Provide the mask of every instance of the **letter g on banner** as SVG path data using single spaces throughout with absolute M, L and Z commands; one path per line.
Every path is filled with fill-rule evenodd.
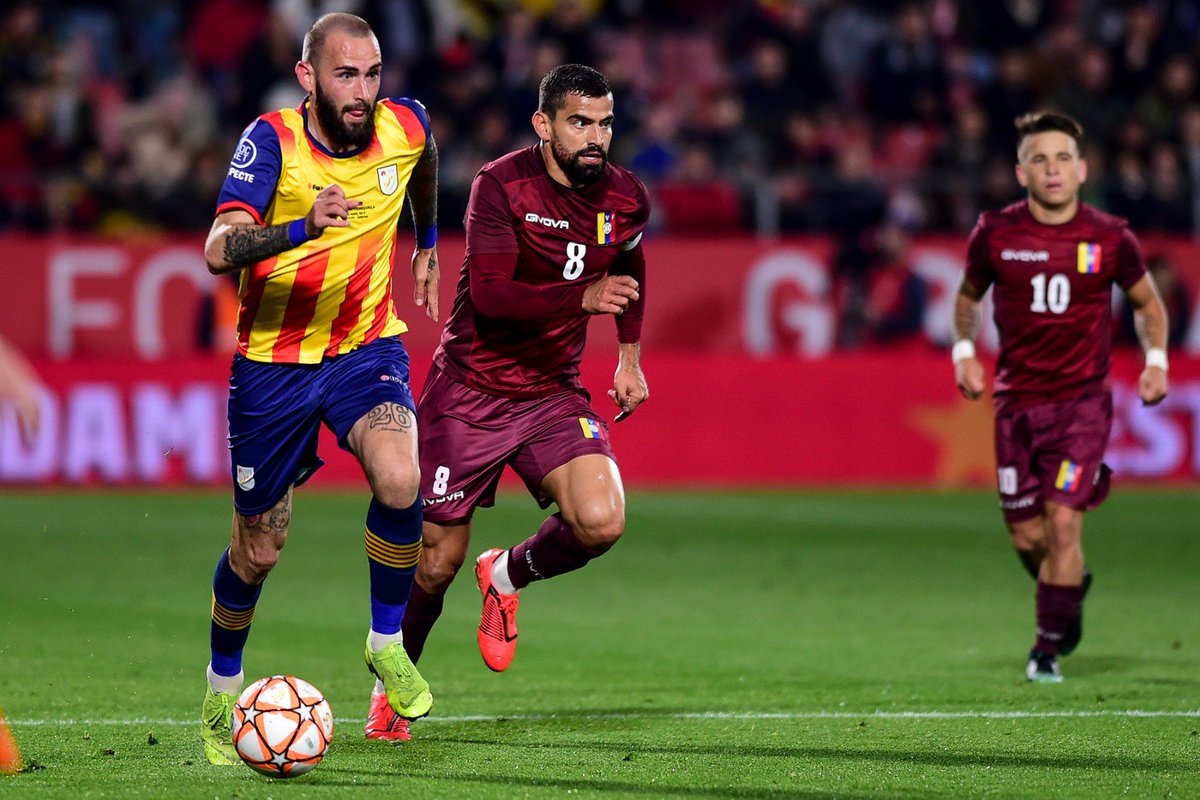
M 743 294 L 743 335 L 747 350 L 753 355 L 766 356 L 778 353 L 782 345 L 780 332 L 794 334 L 796 340 L 791 352 L 808 357 L 817 357 L 829 352 L 835 340 L 835 318 L 828 301 L 830 283 L 826 267 L 807 253 L 793 249 L 779 249 L 771 252 L 754 263 L 749 270 Z

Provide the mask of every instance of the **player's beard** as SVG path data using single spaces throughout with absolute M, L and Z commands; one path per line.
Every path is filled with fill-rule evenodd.
M 322 91 L 318 82 L 314 88 L 313 105 L 319 125 L 328 138 L 335 151 L 359 149 L 368 146 L 374 135 L 374 110 L 371 104 L 355 104 L 339 108 Z M 349 123 L 344 120 L 344 113 L 360 108 L 367 112 L 362 123 Z
M 607 163 L 607 152 L 599 146 L 593 145 L 573 153 L 556 137 L 551 140 L 551 150 L 553 158 L 573 186 L 585 186 L 594 184 L 603 176 Z M 594 165 L 581 163 L 580 157 L 585 154 L 599 154 L 602 159 Z

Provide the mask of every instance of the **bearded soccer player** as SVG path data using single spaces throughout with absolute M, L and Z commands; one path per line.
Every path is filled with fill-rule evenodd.
M 1082 635 L 1082 602 L 1091 582 L 1082 551 L 1082 514 L 1102 503 L 1109 490 L 1109 470 L 1102 460 L 1111 428 L 1112 401 L 1109 381 L 1113 283 L 1128 294 L 1146 361 L 1138 383 L 1138 396 L 1147 406 L 1160 402 L 1167 394 L 1167 316 L 1155 285 L 1147 272 L 1138 241 L 1123 220 L 1081 203 L 1078 192 L 1088 173 L 1080 153 L 1082 129 L 1074 119 L 1058 113 L 1032 113 L 1015 121 L 1019 137 L 1016 178 L 1028 191 L 1027 199 L 996 212 L 982 214 L 969 239 L 966 272 L 955 301 L 953 358 L 958 388 L 965 398 L 976 400 L 985 392 L 985 370 L 975 354 L 974 341 L 980 327 L 980 302 L 991 285 L 1001 348 L 994 382 L 995 436 L 1000 504 L 1017 554 L 1036 581 L 1036 638 L 1025 668 L 1030 681 L 1062 682 L 1058 658 L 1075 650 Z
M 382 64 L 377 39 L 362 18 L 336 12 L 322 17 L 307 32 L 295 74 L 308 96 L 300 107 L 262 115 L 243 132 L 224 185 L 204 254 L 213 274 L 241 271 L 237 351 L 231 368 L 229 416 L 234 505 L 231 546 L 220 556 L 213 579 L 211 655 L 200 729 L 208 760 L 217 765 L 239 762 L 230 741 L 231 710 L 243 682 L 242 653 L 264 580 L 276 563 L 289 531 L 293 490 L 322 465 L 316 442 L 322 421 L 360 462 L 372 492 L 365 523 L 371 618 L 364 659 L 375 680 L 366 732 L 372 738 L 389 738 L 380 718 L 424 716 L 433 705 L 429 688 L 401 646 L 401 623 L 422 542 L 415 408 L 409 385 L 408 356 L 398 337 L 407 330 L 393 306 L 392 261 L 403 200 L 408 194 L 418 235 L 412 262 L 415 301 L 434 322 L 438 319 L 436 241 L 437 152 L 423 105 L 407 98 L 377 100 Z
M 529 584 L 579 569 L 612 547 L 624 530 L 624 491 L 609 439 L 609 424 L 593 409 L 578 377 L 588 321 L 597 314 L 615 317 L 619 357 L 610 396 L 617 408 L 617 422 L 634 412 L 649 394 L 639 362 L 645 264 L 640 237 L 651 210 L 645 186 L 628 171 L 608 161 L 615 105 L 608 82 L 598 71 L 582 65 L 562 65 L 547 73 L 540 85 L 539 106 L 532 120 L 539 142 L 485 165 L 474 178 L 466 218 L 467 248 L 454 305 L 419 402 L 422 495 L 425 505 L 424 544 L 403 626 L 405 648 L 415 662 L 442 608 L 444 594 L 467 557 L 474 511 L 493 504 L 497 483 L 506 465 L 513 469 L 542 507 L 558 506 L 535 533 L 508 550 L 490 549 L 476 559 L 475 573 L 484 604 L 477 639 L 486 666 L 503 672 L 513 659 L 517 638 L 517 611 L 520 594 Z M 407 721 L 397 721 L 407 738 Z

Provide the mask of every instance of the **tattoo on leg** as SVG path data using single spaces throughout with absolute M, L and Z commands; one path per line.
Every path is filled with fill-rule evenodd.
M 368 414 L 368 429 L 380 429 L 395 432 L 410 432 L 416 424 L 411 410 L 400 404 L 393 402 L 386 402 L 372 409 Z
M 244 526 L 262 533 L 277 534 L 286 533 L 290 523 L 291 508 L 290 501 L 278 504 L 267 512 L 253 515 L 243 516 Z

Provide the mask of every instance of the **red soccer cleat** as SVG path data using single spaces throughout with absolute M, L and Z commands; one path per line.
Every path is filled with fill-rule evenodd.
M 390 705 L 386 693 L 373 691 L 371 697 L 368 715 L 364 730 L 367 738 L 391 741 L 408 741 L 412 739 L 409 728 L 411 721 L 396 714 Z
M 506 670 L 511 663 L 515 653 L 517 634 L 516 617 L 520 595 L 500 593 L 495 587 L 492 580 L 493 562 L 505 551 L 493 548 L 486 551 L 477 558 L 475 571 L 478 585 L 482 595 L 483 605 L 477 638 L 482 657 L 489 669 L 498 672 Z

